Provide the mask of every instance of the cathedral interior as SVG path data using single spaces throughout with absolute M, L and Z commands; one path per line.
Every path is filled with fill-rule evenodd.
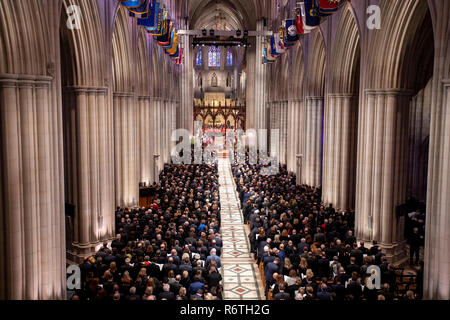
M 450 0 L 111 0 L 0 0 L 0 300 L 195 300 L 200 299 L 249 300 L 450 300 L 450 105 Z M 174 163 L 193 150 L 212 153 L 212 163 Z M 252 155 L 268 155 L 269 163 L 251 162 Z M 261 170 L 270 163 L 277 173 L 267 176 Z M 245 160 L 239 163 L 234 147 L 239 147 Z M 228 139 L 228 132 L 242 132 L 240 138 Z M 371 277 L 379 277 L 381 285 L 373 289 Z M 182 139 L 187 146 L 181 154 L 178 146 Z M 68 277 L 79 276 L 71 288 Z

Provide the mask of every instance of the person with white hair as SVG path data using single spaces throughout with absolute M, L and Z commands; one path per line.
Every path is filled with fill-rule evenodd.
M 215 248 L 213 248 L 212 250 L 211 248 L 210 254 L 207 258 L 206 263 L 206 267 L 210 267 L 209 266 L 211 262 L 211 261 L 215 261 L 216 263 L 217 268 L 221 268 L 221 261 L 220 257 L 216 255 L 217 252 Z

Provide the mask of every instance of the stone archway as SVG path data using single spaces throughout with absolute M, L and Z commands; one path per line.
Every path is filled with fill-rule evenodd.
M 99 8 L 96 3 L 74 0 L 64 0 L 60 26 L 61 71 L 62 79 L 62 105 L 64 136 L 64 152 L 65 190 L 66 204 L 73 207 L 73 214 L 66 214 L 67 246 L 68 258 L 72 261 L 79 262 L 88 254 L 94 251 L 97 245 L 114 238 L 114 164 L 113 141 L 113 111 L 111 105 L 107 66 L 102 57 L 109 55 L 105 50 L 107 42 L 102 33 Z M 79 30 L 71 30 L 67 28 L 67 8 L 73 5 L 79 6 L 84 18 L 83 27 Z
M 304 154 L 302 172 L 302 183 L 311 186 L 317 187 L 321 185 L 322 157 L 323 112 L 324 101 L 325 61 L 325 51 L 323 35 L 320 28 L 316 28 L 310 38 L 306 69 L 305 102 L 305 127 Z
M 332 50 L 329 55 L 329 67 L 327 71 L 327 77 L 328 83 L 324 114 L 323 184 L 322 199 L 325 204 L 333 204 L 334 208 L 345 210 L 354 208 L 356 173 L 356 137 L 357 123 L 361 53 L 359 32 L 351 6 L 348 3 L 340 13 L 340 17 Z
M 411 97 L 415 94 L 415 83 L 417 78 L 421 76 L 419 59 L 424 51 L 430 49 L 423 46 L 423 41 L 417 41 L 426 30 L 420 28 L 427 16 L 428 8 L 426 1 L 380 1 L 384 24 L 383 29 L 375 32 L 364 57 L 365 63 L 362 81 L 366 91 L 361 95 L 358 124 L 358 166 L 356 190 L 356 213 L 355 225 L 357 238 L 366 241 L 377 240 L 384 248 L 388 258 L 399 261 L 404 255 L 404 216 L 396 215 L 397 207 L 405 202 L 407 182 L 408 134 L 410 106 Z M 398 12 L 394 17 L 393 12 Z
M 0 203 L 2 214 L 0 221 L 1 238 L 0 243 L 0 299 L 24 300 L 47 299 L 61 299 L 65 297 L 65 273 L 64 222 L 63 217 L 64 203 L 63 161 L 59 66 L 59 54 L 54 44 L 59 43 L 57 28 L 52 26 L 58 25 L 60 8 L 57 1 L 46 3 L 39 1 L 15 0 L 17 1 L 0 1 L 0 153 L 1 157 L 0 176 Z M 27 22 L 23 24 L 23 17 L 28 17 Z

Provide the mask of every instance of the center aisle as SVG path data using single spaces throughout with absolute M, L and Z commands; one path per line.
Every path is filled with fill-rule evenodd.
M 242 214 L 239 203 L 231 170 L 231 165 L 229 159 L 219 157 L 218 162 L 219 182 L 220 186 L 219 188 L 221 207 L 221 231 L 223 243 L 222 258 L 222 272 L 224 287 L 224 300 L 259 300 L 264 299 L 264 293 L 261 280 L 258 269 L 251 255 L 249 242 Z

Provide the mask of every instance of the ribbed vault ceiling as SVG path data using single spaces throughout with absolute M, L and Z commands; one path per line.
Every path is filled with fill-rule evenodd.
M 239 29 L 244 30 L 249 30 L 255 27 L 256 21 L 256 15 L 257 9 L 254 0 L 192 0 L 189 11 L 191 24 L 191 29 L 216 29 L 214 28 L 222 29 L 222 25 L 227 30 L 235 30 Z

